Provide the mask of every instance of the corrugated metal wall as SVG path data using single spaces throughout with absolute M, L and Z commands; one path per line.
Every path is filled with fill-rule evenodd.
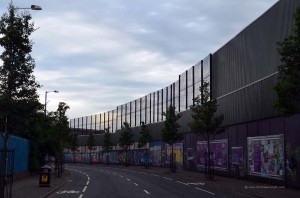
M 8 144 L 8 148 L 11 149 L 15 149 L 14 169 L 14 173 L 18 173 L 27 172 L 29 169 L 29 148 L 30 144 L 29 140 L 15 136 L 10 136 L 9 139 Z M 0 148 L 4 147 L 3 146 L 3 136 L 4 135 L 0 134 Z
M 277 113 L 272 106 L 276 94 L 271 87 L 276 80 L 277 67 L 280 63 L 280 58 L 277 49 L 277 42 L 282 40 L 292 32 L 293 20 L 293 14 L 297 5 L 300 5 L 300 0 L 282 0 L 247 27 L 220 49 L 212 55 L 212 97 L 217 98 L 220 105 L 219 112 L 224 114 L 226 125 L 231 124 L 264 118 L 277 115 Z

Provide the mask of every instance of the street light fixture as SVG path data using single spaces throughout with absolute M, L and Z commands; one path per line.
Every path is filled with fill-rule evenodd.
M 44 109 L 45 113 L 45 116 L 47 111 L 47 109 L 46 111 L 47 101 L 47 94 L 51 92 L 58 93 L 60 92 L 56 90 L 52 90 L 54 91 L 46 91 L 45 94 L 45 111 Z
M 41 6 L 37 5 L 31 5 L 31 7 L 29 8 L 22 8 L 16 7 L 14 8 L 15 10 L 20 9 L 25 9 L 38 10 L 42 10 Z

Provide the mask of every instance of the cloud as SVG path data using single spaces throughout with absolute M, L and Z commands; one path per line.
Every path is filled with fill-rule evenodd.
M 24 6 L 34 4 L 40 4 L 44 10 L 40 12 L 31 12 L 36 25 L 39 29 L 30 38 L 35 42 L 32 54 L 36 61 L 36 67 L 35 72 L 36 78 L 43 86 L 39 92 L 42 104 L 44 101 L 44 91 L 49 90 L 60 90 L 58 94 L 49 94 L 48 110 L 53 110 L 57 108 L 58 102 L 63 101 L 70 105 L 69 117 L 74 118 L 115 109 L 119 105 L 126 103 L 163 88 L 178 80 L 178 75 L 221 47 L 272 5 L 277 0 L 225 0 L 196 1 L 190 0 L 153 0 L 149 1 L 133 0 L 128 1 L 120 0 L 92 0 L 88 1 L 74 0 L 57 1 L 57 0 L 37 2 L 33 0 L 22 1 L 15 0 L 14 5 Z M 8 4 L 10 0 L 5 0 L 4 4 Z M 5 12 L 1 6 L 0 11 Z

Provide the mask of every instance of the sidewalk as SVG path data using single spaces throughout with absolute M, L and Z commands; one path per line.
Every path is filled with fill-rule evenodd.
M 204 174 L 196 172 L 183 170 L 179 170 L 175 173 L 171 173 L 169 168 L 153 167 L 148 168 L 150 169 L 145 169 L 144 167 L 130 166 L 124 168 L 129 169 L 133 169 L 139 171 L 150 172 L 154 174 L 159 174 L 163 175 L 167 177 L 171 177 L 179 181 L 184 181 L 190 183 L 202 183 L 211 189 L 220 189 L 220 188 L 225 190 L 234 192 L 235 197 L 243 196 L 244 197 L 250 197 L 273 198 L 280 198 L 284 197 L 293 198 L 300 198 L 300 190 L 293 189 L 289 188 L 285 188 L 284 186 L 273 186 L 268 184 L 250 181 L 248 180 L 219 176 L 215 175 L 213 181 L 206 180 Z
M 70 177 L 70 173 L 66 171 L 62 174 L 64 175 L 60 177 L 55 176 L 54 173 L 51 173 L 50 186 L 51 187 L 39 187 L 39 174 L 35 175 L 26 177 L 22 179 L 16 181 L 15 180 L 13 184 L 12 197 L 15 198 L 40 198 L 47 197 L 47 195 L 64 185 L 69 179 Z

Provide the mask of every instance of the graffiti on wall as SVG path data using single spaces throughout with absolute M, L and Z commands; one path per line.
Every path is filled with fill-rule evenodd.
M 173 153 L 175 157 L 175 160 L 176 164 L 181 165 L 183 165 L 183 143 L 176 143 L 174 144 L 173 145 Z M 172 146 L 168 144 L 166 144 L 165 147 L 166 155 L 166 159 L 165 157 L 166 162 L 164 163 L 169 164 L 170 164 L 170 158 L 172 151 Z
M 284 172 L 284 146 L 283 135 L 275 135 L 275 136 L 247 137 L 248 147 L 248 173 L 251 174 L 258 175 L 266 177 L 276 177 L 283 180 Z
M 231 159 L 231 163 L 237 165 L 243 165 L 244 163 L 243 164 L 244 159 L 243 154 L 243 147 L 232 147 Z
M 149 147 L 150 153 L 150 158 L 152 162 L 153 165 L 156 166 L 161 166 L 162 154 L 161 149 L 162 145 L 161 147 L 161 141 L 152 141 L 150 144 L 150 149 Z

